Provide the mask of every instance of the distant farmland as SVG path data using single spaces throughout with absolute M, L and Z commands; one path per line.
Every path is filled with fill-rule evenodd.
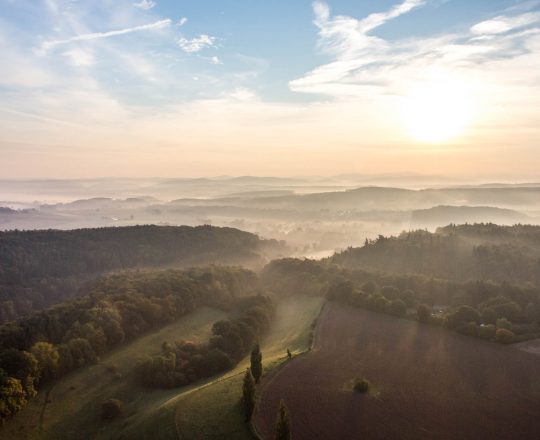
M 329 302 L 320 319 L 313 351 L 296 359 L 263 382 L 255 424 L 265 439 L 272 439 L 279 399 L 284 399 L 291 412 L 294 439 L 461 439 L 540 439 L 540 357 L 508 347 L 481 341 L 449 332 L 442 329 L 348 307 Z M 366 377 L 373 385 L 369 396 L 352 392 L 352 384 L 355 377 Z

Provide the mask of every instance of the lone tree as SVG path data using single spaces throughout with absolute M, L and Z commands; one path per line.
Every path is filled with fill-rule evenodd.
M 275 440 L 292 440 L 291 426 L 289 414 L 286 406 L 283 400 L 281 400 L 280 403 L 277 421 L 276 424 L 275 436 Z
M 243 392 L 241 400 L 241 404 L 244 412 L 246 422 L 250 422 L 255 406 L 255 383 L 253 377 L 249 368 L 248 368 L 244 377 L 243 386 Z
M 364 379 L 358 379 L 358 377 L 355 381 L 353 388 L 355 392 L 361 393 L 364 394 L 368 392 L 369 390 L 370 384 L 368 380 Z
M 287 356 L 289 360 L 292 358 L 292 354 L 289 349 L 288 347 L 287 350 Z
M 251 353 L 251 359 L 250 357 L 251 365 L 251 373 L 255 379 L 255 383 L 259 383 L 260 378 L 262 374 L 262 355 L 259 344 L 256 344 Z
M 115 399 L 110 399 L 102 403 L 102 420 L 112 420 L 117 418 L 122 415 L 123 409 L 123 404 L 121 400 Z

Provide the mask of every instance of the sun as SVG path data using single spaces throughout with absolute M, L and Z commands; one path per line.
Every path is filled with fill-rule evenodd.
M 447 142 L 461 136 L 472 121 L 473 103 L 467 85 L 453 81 L 436 81 L 423 84 L 415 88 L 404 97 L 402 104 L 402 115 L 405 127 L 415 139 L 422 142 L 436 144 Z

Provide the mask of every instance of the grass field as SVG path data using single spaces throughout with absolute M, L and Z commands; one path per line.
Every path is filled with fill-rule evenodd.
M 122 431 L 128 429 L 130 425 L 141 419 L 145 419 L 151 414 L 178 393 L 178 390 L 149 390 L 137 386 L 130 375 L 135 362 L 141 355 L 158 353 L 164 340 L 186 339 L 203 341 L 209 337 L 212 324 L 216 321 L 225 317 L 225 313 L 212 308 L 202 308 L 176 322 L 120 348 L 104 357 L 99 364 L 88 367 L 67 376 L 54 384 L 53 389 L 41 391 L 35 399 L 0 431 L 0 438 L 5 439 L 106 439 L 122 437 Z M 124 403 L 126 417 L 116 422 L 106 423 L 100 422 L 100 407 L 102 402 L 109 398 L 120 398 Z M 106 369 L 112 365 L 116 365 L 122 377 L 118 379 Z M 171 422 L 172 430 L 167 432 L 169 438 L 175 438 L 174 423 Z M 175 415 L 171 413 L 170 417 L 172 421 Z M 168 438 L 163 433 L 162 438 Z M 46 400 L 50 401 L 45 405 Z
M 164 340 L 190 339 L 196 341 L 205 341 L 209 336 L 211 327 L 214 322 L 225 317 L 224 313 L 215 309 L 203 308 L 155 333 L 149 334 L 109 354 L 98 364 L 76 372 L 60 380 L 49 390 L 42 390 L 36 399 L 0 431 L 0 438 L 5 439 L 131 439 L 145 439 L 160 440 L 181 438 L 186 439 L 252 439 L 251 433 L 243 421 L 242 414 L 238 404 L 240 398 L 242 378 L 248 363 L 247 359 L 240 363 L 234 370 L 187 387 L 168 390 L 150 390 L 138 386 L 130 375 L 134 364 L 140 356 L 158 352 Z M 323 303 L 323 298 L 299 297 L 283 300 L 277 307 L 276 318 L 268 334 L 261 344 L 264 358 L 264 367 L 267 372 L 285 360 L 287 347 L 295 354 L 307 350 L 310 339 L 311 323 L 318 314 Z M 120 398 L 124 403 L 124 416 L 117 421 L 104 423 L 100 419 L 100 405 L 109 398 Z M 117 379 L 106 368 L 115 364 L 123 377 Z
M 176 425 L 181 438 L 190 440 L 211 439 L 245 440 L 254 438 L 243 420 L 242 413 L 239 406 L 244 372 L 248 365 L 247 359 L 235 369 L 212 382 L 192 392 L 186 393 L 175 402 L 176 408 Z M 275 321 L 268 335 L 261 343 L 265 373 L 286 360 L 286 349 L 289 348 L 294 355 L 309 349 L 311 324 L 318 315 L 323 302 L 323 298 L 314 297 L 297 297 L 284 300 L 278 304 Z
M 314 349 L 306 355 L 295 359 L 275 374 L 263 380 L 258 408 L 255 417 L 256 426 L 266 439 L 272 438 L 278 404 L 281 399 L 285 400 L 291 415 L 294 440 L 379 438 L 412 440 L 421 439 L 469 440 L 488 439 L 540 439 L 540 357 L 513 348 L 456 334 L 440 328 L 329 302 L 318 321 Z M 367 378 L 373 386 L 369 394 L 354 393 L 352 387 L 355 378 Z

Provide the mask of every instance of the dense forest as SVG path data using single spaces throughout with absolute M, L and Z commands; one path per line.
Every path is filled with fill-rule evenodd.
M 83 284 L 101 273 L 129 268 L 179 266 L 218 264 L 264 264 L 264 255 L 273 255 L 281 249 L 281 244 L 273 240 L 261 240 L 255 235 L 232 228 L 220 228 L 208 226 L 188 227 L 136 226 L 132 227 L 85 229 L 66 231 L 53 230 L 0 232 L 0 323 L 4 323 L 60 302 L 76 295 Z
M 366 240 L 365 245 L 359 248 L 350 248 L 332 257 L 331 262 L 346 268 L 360 268 L 385 272 L 418 274 L 457 281 L 480 280 L 505 281 L 516 284 L 540 284 L 540 227 L 519 225 L 511 226 L 500 226 L 492 224 L 452 225 L 439 229 L 434 233 L 421 230 L 403 233 L 396 237 L 379 236 L 376 240 Z
M 35 394 L 38 386 L 55 379 L 87 364 L 94 363 L 109 350 L 146 332 L 171 322 L 204 305 L 228 309 L 237 304 L 240 299 L 259 294 L 258 278 L 253 272 L 243 269 L 215 268 L 203 269 L 128 272 L 105 277 L 96 283 L 81 297 L 70 300 L 21 320 L 0 326 L 0 419 L 4 420 L 22 409 Z

